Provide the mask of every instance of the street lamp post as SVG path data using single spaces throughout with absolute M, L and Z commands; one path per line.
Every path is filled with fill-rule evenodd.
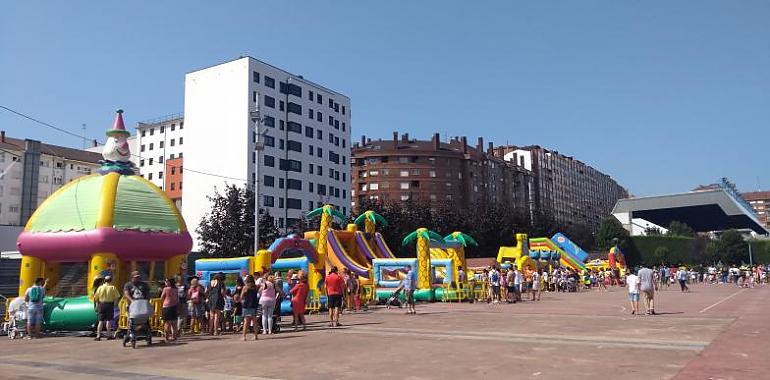
M 254 250 L 256 253 L 259 249 L 259 189 L 260 179 L 259 166 L 261 153 L 264 149 L 263 135 L 265 135 L 267 131 L 260 131 L 262 118 L 258 109 L 250 110 L 250 117 L 255 129 L 255 139 L 254 148 L 256 153 L 254 193 L 254 208 L 255 206 L 254 215 Z

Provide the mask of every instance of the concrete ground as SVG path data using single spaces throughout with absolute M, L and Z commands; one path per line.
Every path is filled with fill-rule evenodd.
M 405 379 L 441 379 L 476 378 L 591 379 L 613 377 L 628 379 L 723 379 L 770 378 L 770 352 L 766 343 L 769 335 L 770 286 L 743 290 L 732 286 L 696 285 L 692 292 L 683 294 L 673 288 L 657 293 L 659 316 L 631 316 L 624 289 L 617 288 L 605 293 L 593 291 L 576 294 L 546 293 L 541 302 L 526 302 L 514 305 L 460 304 L 418 304 L 418 316 L 405 315 L 401 309 L 387 310 L 381 307 L 369 312 L 343 315 L 343 327 L 328 330 L 322 316 L 310 316 L 311 327 L 305 332 L 288 332 L 243 343 L 236 334 L 217 337 L 185 337 L 177 344 L 158 344 L 148 348 L 141 341 L 138 349 L 123 348 L 117 341 L 96 342 L 89 338 L 55 337 L 29 341 L 0 340 L 0 378 L 29 379 L 71 378 L 84 379 L 201 379 L 205 378 L 338 379 L 382 378 Z

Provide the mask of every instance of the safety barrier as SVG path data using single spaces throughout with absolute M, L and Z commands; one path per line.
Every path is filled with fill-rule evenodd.
M 371 284 L 361 285 L 361 305 L 368 305 L 376 299 L 376 290 L 375 286 Z
M 470 288 L 468 282 L 460 282 L 462 283 L 444 284 L 441 285 L 442 293 L 441 302 L 450 302 L 454 301 L 461 302 L 469 299 Z
M 320 291 L 316 289 L 311 289 L 308 294 L 308 299 L 306 305 L 306 313 L 315 313 L 320 312 L 321 308 L 320 295 Z
M 164 330 L 162 315 L 162 302 L 160 298 L 150 299 L 150 303 L 153 308 L 153 315 L 149 320 L 150 326 L 153 332 L 157 334 L 162 334 Z M 118 304 L 119 311 L 118 322 L 118 330 L 127 330 L 129 325 L 128 320 L 128 303 L 126 298 L 121 298 Z

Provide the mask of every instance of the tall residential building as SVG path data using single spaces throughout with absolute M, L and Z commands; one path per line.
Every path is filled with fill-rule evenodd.
M 557 151 L 550 150 L 537 146 L 518 147 L 512 146 L 502 146 L 494 149 L 495 154 L 507 161 L 514 162 L 535 173 L 535 208 L 553 216 L 557 223 L 564 225 L 584 225 L 596 231 L 602 220 L 610 215 L 617 200 L 628 197 L 628 192 L 608 175 L 572 157 L 561 154 Z
M 23 226 L 37 208 L 47 197 L 67 183 L 78 177 L 95 173 L 100 166 L 99 162 L 102 158 L 101 154 L 54 145 L 46 144 L 36 140 L 11 138 L 6 136 L 4 131 L 0 131 L 0 196 L 0 225 Z
M 276 219 L 280 229 L 294 228 L 308 211 L 326 203 L 334 204 L 344 213 L 350 213 L 350 160 L 351 106 L 347 96 L 251 57 L 242 57 L 237 59 L 186 74 L 185 84 L 184 216 L 192 232 L 210 208 L 208 197 L 228 184 L 259 186 L 259 208 L 268 210 Z M 261 137 L 264 147 L 258 164 L 256 146 L 258 123 L 265 135 Z
M 184 133 L 185 122 L 183 114 L 174 114 L 138 123 L 136 129 L 136 144 L 137 150 L 135 163 L 139 169 L 140 175 L 152 182 L 167 193 L 181 211 L 182 208 L 182 178 L 181 174 L 183 169 L 182 162 L 185 148 Z
M 392 140 L 381 140 L 373 141 L 365 137 L 352 148 L 352 165 L 353 187 L 351 192 L 355 206 L 367 200 L 382 201 L 405 201 L 412 200 L 435 201 L 449 201 L 463 208 L 470 208 L 481 202 L 502 203 L 530 213 L 530 197 L 534 183 L 532 173 L 522 167 L 494 156 L 490 150 L 485 152 L 481 137 L 475 148 L 468 145 L 465 137 L 452 139 L 447 143 L 441 142 L 437 132 L 430 141 L 410 139 L 408 133 L 400 136 L 394 131 Z
M 770 191 L 757 191 L 753 192 L 745 192 L 740 195 L 747 201 L 757 214 L 757 218 L 766 228 L 770 229 L 770 217 L 768 213 L 770 213 Z

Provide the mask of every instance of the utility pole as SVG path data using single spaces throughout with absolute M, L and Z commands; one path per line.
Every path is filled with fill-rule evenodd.
M 82 136 L 83 140 L 83 150 L 85 150 L 87 146 L 86 128 L 87 124 L 84 123 L 80 125 L 83 132 Z
M 262 119 L 258 108 L 256 108 L 252 111 L 250 111 L 250 118 L 253 124 L 254 122 L 255 136 L 255 140 L 254 147 L 256 154 L 254 193 L 254 230 L 255 228 L 254 237 L 254 252 L 256 253 L 259 249 L 259 233 L 260 235 L 259 224 L 260 211 L 259 204 L 259 191 L 260 177 L 259 168 L 261 152 L 264 150 L 264 143 L 262 140 L 262 135 L 266 134 L 266 131 L 260 131 Z
M 753 266 L 753 262 L 752 249 L 751 244 L 752 243 L 748 242 L 749 254 L 750 266 Z

